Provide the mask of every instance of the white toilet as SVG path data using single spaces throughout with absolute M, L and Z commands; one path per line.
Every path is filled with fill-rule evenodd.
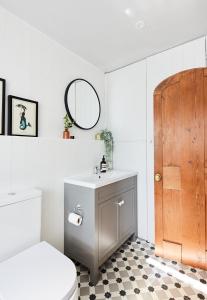
M 78 295 L 77 278 L 75 265 L 72 261 L 46 242 L 40 242 L 41 220 L 41 191 L 35 189 L 16 193 L 17 194 L 8 194 L 0 195 L 0 300 L 78 300 Z

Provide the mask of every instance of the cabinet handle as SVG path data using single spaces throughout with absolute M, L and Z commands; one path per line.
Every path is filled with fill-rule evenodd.
M 125 204 L 125 201 L 123 200 L 119 202 L 116 204 L 120 206 L 120 207 Z

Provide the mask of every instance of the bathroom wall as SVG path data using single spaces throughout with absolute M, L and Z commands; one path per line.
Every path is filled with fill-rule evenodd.
M 206 65 L 205 54 L 205 38 L 201 38 L 150 57 L 144 60 L 121 69 L 110 73 L 106 75 L 106 92 L 109 116 L 108 123 L 110 129 L 114 132 L 115 140 L 114 165 L 120 168 L 133 169 L 138 171 L 138 233 L 141 238 L 154 242 L 154 182 L 153 178 L 154 174 L 154 164 L 153 155 L 154 151 L 153 134 L 153 92 L 156 86 L 164 79 L 182 70 L 197 67 L 203 67 Z
M 94 165 L 99 163 L 103 150 L 103 144 L 94 140 L 94 133 L 101 128 L 105 127 L 104 78 L 103 72 L 41 33 L 7 11 L 0 7 L 0 77 L 7 79 L 7 94 L 13 94 L 18 96 L 35 100 L 39 102 L 39 138 L 8 137 L 0 136 L 0 194 L 6 190 L 13 190 L 22 186 L 31 187 L 40 187 L 43 191 L 43 213 L 42 217 L 43 223 L 42 237 L 61 250 L 63 249 L 63 177 L 87 170 L 93 170 Z M 76 128 L 72 129 L 72 134 L 76 135 L 76 140 L 65 141 L 61 139 L 63 128 L 63 118 L 65 111 L 63 99 L 66 86 L 73 78 L 82 77 L 90 81 L 94 86 L 99 94 L 102 107 L 101 119 L 97 127 L 90 131 L 82 131 Z
M 114 137 L 114 167 L 120 169 L 131 169 L 139 172 L 138 179 L 138 235 L 143 238 L 147 236 L 147 222 L 146 179 L 146 127 L 146 61 L 144 60 L 106 75 L 106 81 L 107 89 L 106 94 L 108 101 L 108 127 L 112 130 Z
M 0 137 L 0 193 L 22 187 L 40 187 L 43 191 L 42 237 L 63 251 L 63 177 L 91 169 L 98 163 L 104 150 L 102 142 L 94 141 L 94 133 L 105 126 L 107 122 L 115 137 L 114 166 L 120 169 L 133 169 L 139 171 L 138 198 L 138 229 L 140 237 L 152 241 L 154 240 L 154 211 L 153 178 L 153 90 L 158 83 L 165 78 L 183 69 L 194 67 L 205 66 L 205 37 L 164 52 L 106 75 L 97 68 L 63 47 L 10 13 L 0 7 L 0 77 L 7 79 L 7 93 L 39 101 L 39 138 L 10 137 L 6 136 Z M 65 111 L 63 99 L 66 86 L 75 77 L 82 77 L 90 81 L 94 86 L 99 94 L 102 107 L 102 113 L 100 121 L 97 127 L 90 131 L 82 131 L 75 128 L 71 132 L 76 136 L 76 140 L 65 141 L 61 139 Z M 106 78 L 107 110 L 104 99 L 104 82 Z

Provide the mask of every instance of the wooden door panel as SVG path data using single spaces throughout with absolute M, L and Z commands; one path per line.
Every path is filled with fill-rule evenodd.
M 179 244 L 166 241 L 164 241 L 163 244 L 164 253 L 164 257 L 165 257 L 171 260 L 175 260 L 176 261 L 181 262 L 182 252 L 182 246 Z
M 159 172 L 162 176 L 162 151 L 163 153 L 162 144 L 162 98 L 160 93 L 159 92 L 155 94 L 154 109 L 154 116 L 155 124 L 156 124 L 154 133 L 155 139 L 155 167 L 154 165 L 155 174 Z M 156 182 L 155 187 L 155 220 L 156 218 L 155 227 L 155 251 L 156 255 L 161 256 L 163 256 L 163 226 L 162 213 L 163 209 L 162 200 L 163 196 L 162 181 L 158 182 Z
M 181 244 L 182 242 L 181 221 L 182 221 L 181 217 L 181 213 L 180 213 L 182 208 L 180 191 L 174 190 L 170 190 L 164 189 L 163 192 L 163 240 L 171 241 L 172 242 Z
M 180 118 L 181 120 L 180 111 L 181 100 L 180 97 L 180 82 L 176 80 L 175 82 L 171 83 L 163 90 L 162 97 L 162 118 L 163 146 L 162 144 L 163 150 L 163 200 L 162 198 L 163 206 L 163 240 L 167 240 L 176 243 L 181 243 L 181 208 L 181 186 L 181 182 L 180 159 L 181 147 L 178 142 L 178 138 L 181 133 Z M 164 252 L 166 256 L 166 249 Z
M 181 103 L 180 94 L 180 82 L 175 82 L 177 83 L 170 84 L 163 90 L 162 95 L 162 123 L 163 137 L 162 135 L 163 143 L 163 167 L 175 166 L 180 167 L 180 159 L 181 146 L 177 139 L 181 136 L 180 121 L 181 117 L 180 110 Z
M 205 190 L 206 208 L 206 251 L 207 249 L 207 69 L 205 69 L 204 72 L 204 93 L 205 111 Z M 206 270 L 207 268 L 207 254 L 206 256 Z
M 206 217 L 206 252 L 207 250 L 207 168 L 205 168 L 205 201 L 206 199 L 205 203 Z M 206 257 L 206 269 L 207 267 L 207 255 Z
M 206 219 L 207 211 L 205 197 L 205 187 L 204 166 L 207 165 L 207 138 L 203 138 L 205 133 L 207 136 L 207 120 L 205 123 L 205 117 L 207 114 L 207 70 L 202 68 L 182 72 L 171 77 L 161 83 L 155 91 L 154 98 L 155 144 L 155 172 L 163 174 L 163 182 L 155 182 L 156 233 L 156 250 L 157 254 L 169 257 L 174 254 L 175 259 L 180 257 L 184 263 L 199 267 L 205 267 L 205 248 L 207 251 L 207 225 Z M 204 102 L 204 92 L 206 97 Z
M 181 180 L 180 167 L 175 167 L 169 166 L 171 167 L 163 167 L 163 189 L 181 190 Z
M 182 261 L 187 264 L 202 267 L 204 266 L 205 256 L 204 250 L 205 240 L 205 201 L 204 178 L 204 111 L 203 88 L 203 70 L 195 70 L 186 74 L 184 73 L 180 81 L 180 85 L 182 98 L 182 106 L 180 107 L 182 115 L 182 134 L 181 139 L 182 149 L 181 153 L 182 167 L 181 177 L 182 185 L 182 243 Z
M 207 168 L 207 69 L 205 69 L 204 72 L 204 94 L 205 108 L 204 106 L 205 112 L 205 168 Z

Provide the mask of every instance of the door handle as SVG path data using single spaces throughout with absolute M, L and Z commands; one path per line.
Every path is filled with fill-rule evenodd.
M 162 175 L 160 173 L 156 173 L 155 176 L 155 180 L 156 182 L 160 182 L 162 179 Z

